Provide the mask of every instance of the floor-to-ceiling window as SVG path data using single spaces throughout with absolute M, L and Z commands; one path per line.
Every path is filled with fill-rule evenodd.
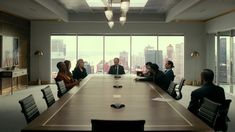
M 120 63 L 123 67 L 124 65 L 125 73 L 131 73 L 129 72 L 130 70 L 130 36 L 105 36 L 105 62 L 104 66 L 107 67 L 113 65 L 113 60 L 115 57 L 119 58 L 119 65 Z M 104 68 L 104 73 L 107 73 L 109 68 Z
M 136 73 L 136 71 L 145 71 L 145 63 L 147 62 L 151 62 L 156 63 L 157 59 L 155 53 L 158 52 L 157 49 L 157 36 L 134 36 L 130 37 L 132 38 L 131 51 L 132 49 L 132 62 L 131 73 Z
M 61 61 L 63 62 L 65 60 L 70 60 L 71 62 L 71 67 L 73 68 L 75 66 L 76 62 L 76 52 L 77 54 L 76 45 L 76 35 L 54 35 L 52 36 L 51 37 L 51 81 L 53 81 L 57 74 L 58 70 L 56 66 L 57 63 Z
M 51 81 L 55 77 L 58 71 L 56 67 L 57 62 L 66 60 L 70 60 L 72 64 L 71 71 L 74 69 L 77 60 L 81 58 L 85 61 L 85 67 L 89 74 L 97 74 L 99 73 L 104 74 L 108 72 L 110 66 L 113 65 L 113 58 L 118 57 L 121 65 L 123 65 L 127 74 L 131 73 L 135 74 L 137 70 L 145 70 L 145 63 L 150 61 L 150 62 L 158 64 L 161 70 L 164 70 L 164 64 L 166 60 L 172 60 L 176 64 L 174 69 L 176 77 L 176 81 L 183 77 L 184 71 L 184 36 L 158 36 L 153 34 L 151 35 L 93 35 L 81 35 L 52 35 L 51 38 L 51 77 Z
M 173 61 L 175 67 L 173 69 L 174 72 L 176 76 L 175 75 L 175 80 L 178 81 L 182 78 L 184 77 L 184 36 L 160 36 L 158 37 L 159 47 L 159 51 L 162 51 L 161 55 L 162 55 L 163 60 L 161 64 L 159 64 L 162 69 L 164 69 L 165 62 L 168 60 L 169 60 Z
M 231 53 L 232 59 L 232 67 L 231 70 L 232 68 L 231 74 L 232 72 L 232 82 L 233 88 L 235 88 L 235 31 L 233 31 L 232 34 L 233 38 L 231 43 L 232 43 Z M 231 92 L 234 93 L 234 89 L 232 89 L 231 88 Z
M 78 58 L 82 58 L 84 60 L 85 64 L 84 64 L 88 74 L 103 73 L 103 36 L 78 36 L 78 50 L 77 48 L 78 54 Z
M 223 32 L 219 32 L 215 38 L 216 50 L 215 52 L 217 64 L 216 62 L 216 70 L 218 70 L 216 73 L 216 83 L 223 87 L 225 91 L 225 92 L 229 93 L 234 94 L 233 89 L 234 89 L 235 75 L 234 71 L 235 69 L 234 62 L 235 64 L 235 57 L 234 53 L 235 49 L 234 42 L 234 36 L 233 31 L 227 31 Z

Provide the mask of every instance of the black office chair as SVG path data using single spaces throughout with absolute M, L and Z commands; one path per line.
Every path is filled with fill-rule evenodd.
M 183 96 L 181 90 L 182 92 L 183 85 L 184 87 L 185 80 L 186 79 L 182 78 L 179 84 L 179 85 L 176 86 L 175 90 L 177 95 L 175 96 L 177 97 L 173 97 L 177 100 L 183 99 L 182 98 Z
M 125 132 L 123 131 L 130 132 L 144 132 L 144 128 L 145 120 L 101 120 L 93 119 L 91 120 L 92 128 L 92 132 Z
M 216 127 L 215 126 L 215 125 L 218 115 L 221 104 L 214 102 L 206 98 L 203 98 L 203 101 L 199 109 L 198 114 L 197 114 L 200 119 L 201 119 L 208 125 L 212 128 Z
M 43 94 L 43 97 L 45 100 L 48 108 L 53 104 L 55 103 L 55 99 L 52 92 L 50 88 L 50 86 L 48 86 L 42 89 L 41 90 Z
M 33 97 L 32 94 L 27 97 L 24 97 L 26 98 L 20 100 L 19 102 L 21 106 L 22 110 L 22 112 L 24 115 L 27 122 L 28 123 L 29 123 L 33 120 L 40 115 L 39 111 L 36 105 Z
M 231 101 L 231 99 L 227 99 L 221 106 L 219 110 L 218 117 L 216 121 L 216 123 L 214 127 L 214 130 L 217 131 L 221 131 L 226 132 L 228 127 L 228 123 L 230 120 L 228 116 L 227 116 L 232 99 Z
M 65 86 L 63 79 L 62 81 L 56 81 L 56 84 L 58 89 L 57 94 L 58 98 L 62 97 L 67 91 L 66 87 Z
M 174 98 L 177 96 L 175 89 L 175 88 L 177 84 L 172 81 L 171 81 L 169 86 L 167 90 L 167 93 Z

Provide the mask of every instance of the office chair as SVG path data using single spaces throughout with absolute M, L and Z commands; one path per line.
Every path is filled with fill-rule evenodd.
M 92 132 L 125 132 L 123 131 L 130 132 L 144 132 L 144 128 L 145 120 L 103 120 L 93 119 L 91 120 L 92 128 Z
M 56 81 L 57 89 L 58 89 L 57 94 L 58 98 L 62 97 L 67 91 L 66 87 L 65 86 L 63 79 L 62 81 Z
M 169 86 L 167 90 L 167 93 L 174 98 L 177 96 L 176 93 L 175 88 L 177 84 L 172 81 L 171 81 Z
M 41 90 L 43 94 L 43 97 L 45 100 L 48 108 L 53 104 L 55 103 L 55 99 L 52 92 L 50 88 L 50 86 L 48 86 L 42 89 Z
M 180 85 L 177 85 L 175 89 L 177 96 L 176 95 L 175 99 L 178 100 L 182 99 L 183 96 L 181 90 L 182 92 L 183 85 L 184 87 L 185 80 L 186 79 L 182 78 L 179 84 Z
M 26 98 L 20 100 L 19 102 L 21 106 L 22 110 L 21 112 L 23 113 L 27 122 L 28 123 L 29 123 L 33 120 L 40 115 L 39 111 L 36 105 L 33 97 L 32 94 L 27 97 L 24 97 Z
M 227 99 L 221 106 L 218 114 L 218 119 L 217 117 L 216 123 L 214 127 L 214 130 L 217 131 L 221 131 L 226 132 L 228 127 L 228 122 L 230 122 L 230 120 L 227 115 L 229 110 L 230 105 L 232 101 L 231 99 Z
M 197 114 L 200 119 L 201 119 L 208 125 L 212 128 L 216 127 L 215 126 L 215 125 L 218 115 L 221 104 L 214 102 L 206 98 L 203 98 L 203 101 L 199 109 L 198 114 Z

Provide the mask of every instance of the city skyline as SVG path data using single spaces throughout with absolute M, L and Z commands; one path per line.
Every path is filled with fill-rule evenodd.
M 74 41 L 68 41 L 68 39 L 74 39 L 74 37 L 68 36 L 64 37 L 67 39 L 63 39 L 60 35 L 60 37 L 56 37 L 52 36 L 51 43 L 52 41 L 52 60 L 52 67 L 55 66 L 54 62 L 59 60 L 54 56 L 53 57 L 54 51 L 53 42 L 55 43 L 57 42 L 53 40 L 61 41 L 66 47 L 64 52 L 65 52 L 64 60 L 66 59 L 71 60 L 72 65 L 71 69 L 72 71 L 76 63 L 76 55 L 78 60 L 79 58 L 83 58 L 86 64 L 85 67 L 88 68 L 88 72 L 92 74 L 95 73 L 107 73 L 109 66 L 113 64 L 113 58 L 117 57 L 120 59 L 120 63 L 124 66 L 126 73 L 135 73 L 135 70 L 138 69 L 144 70 L 145 68 L 146 57 L 145 56 L 145 47 L 152 47 L 152 50 L 157 51 L 155 55 L 158 60 L 152 62 L 157 63 L 163 71 L 165 59 L 169 59 L 169 53 L 171 54 L 170 58 L 174 61 L 175 65 L 182 67 L 182 62 L 177 62 L 177 59 L 173 59 L 173 54 L 177 54 L 175 53 L 177 44 L 179 48 L 183 50 L 183 36 L 179 38 L 181 41 L 177 40 L 181 43 L 176 43 L 160 44 L 165 46 L 154 46 L 156 44 L 141 44 L 143 39 L 146 38 L 151 41 L 157 39 L 151 36 L 132 37 L 136 39 L 133 40 L 132 49 L 132 54 L 130 54 L 130 47 L 128 48 L 129 42 L 130 44 L 129 37 L 125 36 L 123 39 L 122 36 L 114 37 L 108 37 L 105 48 L 105 52 L 103 52 L 103 38 L 101 42 L 100 36 L 84 37 L 80 38 L 78 35 L 78 48 L 78 54 L 75 49 L 77 48 L 76 43 L 68 43 L 71 42 L 76 42 Z M 173 50 L 171 51 L 168 50 L 169 46 L 171 46 Z M 92 44 L 95 43 L 91 40 L 95 38 L 96 44 Z M 52 72 L 56 72 L 56 69 L 52 68 L 52 71 Z M 116 48 L 111 44 L 117 44 Z M 178 58 L 184 56 L 182 55 L 178 55 Z M 162 43 L 164 41 L 159 37 Z M 73 50 L 70 50 L 72 44 Z M 137 48 L 139 47 L 144 47 L 141 49 Z M 166 38 L 167 39 L 172 41 L 172 39 Z M 137 40 L 140 40 L 138 45 Z M 91 45 L 95 47 L 90 48 Z M 122 38 L 124 42 L 122 44 Z M 182 51 L 177 53 L 183 53 Z M 182 72 L 184 70 L 178 70 Z M 183 76 L 181 72 L 180 76 Z M 160 49 L 158 51 L 157 47 Z M 151 58 L 150 56 L 146 58 Z M 178 72 L 177 66 L 176 67 Z M 129 61 L 132 60 L 132 62 Z M 173 37 L 175 40 L 174 36 Z M 184 59 L 179 59 L 182 60 Z

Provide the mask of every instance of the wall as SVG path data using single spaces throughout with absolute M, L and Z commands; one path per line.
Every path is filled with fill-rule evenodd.
M 29 51 L 30 33 L 30 21 L 26 20 L 27 19 L 20 18 L 0 11 L 0 35 L 11 36 L 18 37 L 19 39 L 19 68 L 28 68 L 29 66 Z M 3 89 L 9 88 L 10 86 L 10 79 L 0 79 L 3 81 L 0 81 L 0 87 Z M 26 80 L 25 76 L 24 78 L 19 79 L 20 82 Z M 16 81 L 15 79 L 14 81 Z
M 139 22 L 133 23 L 127 23 L 123 26 L 116 24 L 113 29 L 109 29 L 107 23 L 100 22 L 94 23 L 96 22 L 72 22 L 68 23 L 51 21 L 45 22 L 47 21 L 31 21 L 31 32 L 30 63 L 31 67 L 30 68 L 30 78 L 32 81 L 37 80 L 38 76 L 40 76 L 41 80 L 46 81 L 50 81 L 50 34 L 57 33 L 76 33 L 87 34 L 96 33 L 103 34 L 108 33 L 106 34 L 113 33 L 129 33 L 127 34 L 136 33 L 157 33 L 172 34 L 177 33 L 184 34 L 185 36 L 185 78 L 189 80 L 194 80 L 196 76 L 193 74 L 198 72 L 206 66 L 205 59 L 205 31 L 205 27 L 203 23 L 137 23 Z M 37 58 L 32 54 L 37 50 L 41 50 L 45 53 L 40 59 L 40 65 L 39 63 L 40 70 L 38 73 L 37 68 L 37 63 L 38 65 Z M 190 56 L 190 54 L 193 50 L 197 50 L 200 54 L 199 58 L 197 63 L 195 63 Z

